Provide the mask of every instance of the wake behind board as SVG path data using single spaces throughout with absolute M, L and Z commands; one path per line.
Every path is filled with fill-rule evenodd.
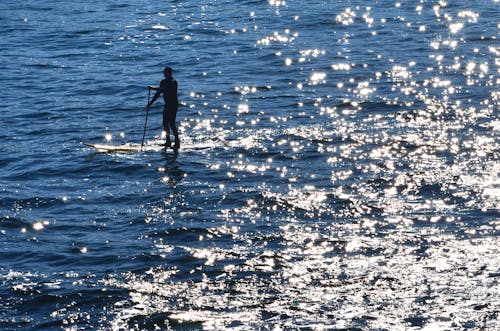
M 164 147 L 159 145 L 146 145 L 142 146 L 139 144 L 112 145 L 100 144 L 95 144 L 85 143 L 83 144 L 89 147 L 94 148 L 101 152 L 130 152 L 153 151 L 160 151 L 164 150 Z

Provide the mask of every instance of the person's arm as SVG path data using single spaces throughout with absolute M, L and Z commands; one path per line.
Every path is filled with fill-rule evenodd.
M 148 86 L 148 89 L 152 90 L 151 89 L 156 91 L 156 92 L 150 102 L 148 103 L 147 108 L 151 107 L 155 101 L 159 98 L 163 90 L 162 91 L 161 86 L 157 88 L 157 87 L 152 86 Z

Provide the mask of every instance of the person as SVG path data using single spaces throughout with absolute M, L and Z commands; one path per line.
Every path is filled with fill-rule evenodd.
M 171 148 L 170 128 L 174 136 L 174 150 L 178 150 L 180 147 L 180 142 L 178 133 L 178 129 L 176 125 L 176 118 L 178 107 L 178 99 L 177 95 L 178 85 L 177 81 L 173 78 L 173 71 L 171 67 L 166 67 L 163 72 L 165 79 L 162 80 L 159 87 L 148 86 L 148 89 L 157 91 L 146 107 L 151 107 L 158 98 L 163 94 L 164 103 L 163 118 L 163 126 L 166 136 L 165 148 Z

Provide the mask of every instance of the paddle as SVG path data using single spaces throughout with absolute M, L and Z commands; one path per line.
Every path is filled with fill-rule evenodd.
M 151 91 L 148 87 L 148 100 L 146 108 L 146 114 L 144 128 L 142 140 L 141 145 L 141 152 L 144 144 L 144 141 L 146 133 L 148 117 L 149 109 L 150 95 L 150 91 Z

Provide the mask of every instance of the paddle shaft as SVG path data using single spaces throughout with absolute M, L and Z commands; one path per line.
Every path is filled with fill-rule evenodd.
M 146 133 L 149 110 L 150 94 L 150 89 L 148 89 L 148 100 L 146 108 L 146 114 L 144 128 L 142 140 L 141 145 L 141 150 L 142 150 L 144 143 Z

